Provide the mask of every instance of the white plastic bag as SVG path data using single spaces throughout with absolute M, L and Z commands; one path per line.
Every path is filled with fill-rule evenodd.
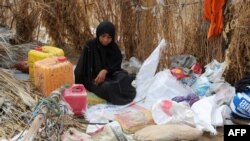
M 212 112 L 215 106 L 216 106 L 215 99 L 215 95 L 214 95 L 212 96 L 205 97 L 198 101 L 194 103 L 191 107 L 191 108 L 194 112 L 195 116 L 194 117 L 196 125 L 197 128 L 204 131 L 207 131 L 215 135 L 218 133 L 212 124 L 212 116 L 216 116 L 211 114 L 213 113 Z
M 173 97 L 180 96 L 186 96 L 191 93 L 193 93 L 192 89 L 189 87 L 188 86 L 186 87 L 179 82 L 171 73 L 169 69 L 158 72 L 152 79 L 146 81 L 139 87 L 137 87 L 137 94 L 135 100 L 136 101 L 138 101 L 144 98 L 145 98 L 144 103 L 140 103 L 151 110 L 152 105 L 156 103 L 158 100 L 163 99 L 172 99 Z
M 161 51 L 166 45 L 165 39 L 162 39 L 158 46 L 156 48 L 150 55 L 143 63 L 136 77 L 136 86 L 139 86 L 140 85 L 147 80 L 151 78 L 155 75 L 156 71 L 160 58 L 160 53 Z
M 183 123 L 187 124 L 191 126 L 195 126 L 194 119 L 194 114 L 190 107 L 181 103 L 178 103 L 174 101 L 167 99 L 163 99 L 165 100 L 160 100 L 155 104 L 153 105 L 152 110 L 152 115 L 155 123 L 157 124 L 176 123 Z
M 137 69 L 141 68 L 142 65 L 140 61 L 135 57 L 131 57 L 129 60 L 129 66 L 132 67 L 139 68 Z
M 231 108 L 230 110 L 229 106 L 225 105 L 223 105 L 219 107 L 214 109 L 214 110 L 212 114 L 212 115 L 216 115 L 217 116 L 212 116 L 212 125 L 217 126 L 224 126 L 222 125 L 226 124 L 226 120 L 227 118 L 230 119 L 231 117 Z
M 222 83 L 218 89 L 217 89 L 215 97 L 217 98 L 215 98 L 216 100 L 216 104 L 220 106 L 224 104 L 229 105 L 230 105 L 230 103 L 232 99 L 235 94 L 235 88 L 233 87 L 228 83 L 223 83 L 223 85 Z
M 220 63 L 216 60 L 213 60 L 213 61 L 205 66 L 206 70 L 205 68 L 205 73 L 202 74 L 202 76 L 206 76 L 210 82 L 214 82 L 221 79 L 226 67 L 227 67 L 228 63 L 227 65 L 227 62 Z
M 203 96 L 207 95 L 209 89 L 211 84 L 206 76 L 201 76 L 197 78 L 195 82 L 191 87 L 198 96 Z

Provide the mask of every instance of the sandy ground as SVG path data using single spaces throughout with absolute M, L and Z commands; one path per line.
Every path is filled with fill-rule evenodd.
M 211 134 L 207 132 L 206 131 L 203 135 L 198 141 L 224 141 L 224 128 L 223 127 L 219 127 L 218 129 L 217 127 L 218 134 L 215 136 L 209 135 Z

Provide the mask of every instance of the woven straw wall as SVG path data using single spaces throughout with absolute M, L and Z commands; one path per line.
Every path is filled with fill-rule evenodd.
M 156 46 L 161 39 L 165 38 L 167 42 L 167 48 L 163 52 L 159 69 L 163 69 L 169 66 L 169 57 L 178 54 L 190 54 L 196 57 L 203 66 L 215 59 L 221 62 L 225 60 L 229 62 L 229 67 L 225 75 L 227 80 L 232 83 L 241 78 L 244 73 L 248 71 L 249 61 L 249 22 L 249 10 L 250 0 L 244 0 L 237 1 L 233 0 L 228 0 L 224 8 L 224 29 L 222 34 L 209 40 L 207 38 L 207 34 L 210 23 L 203 19 L 203 4 L 204 0 L 109 0 L 105 1 L 101 0 L 41 0 L 7 0 L 0 1 L 0 9 L 1 13 L 0 20 L 0 24 L 9 26 L 16 34 L 15 39 L 15 43 L 24 43 L 39 39 L 40 27 L 44 27 L 51 40 L 49 43 L 64 48 L 69 48 L 80 49 L 86 40 L 95 36 L 94 30 L 100 21 L 105 20 L 109 20 L 113 22 L 117 29 L 117 41 L 124 52 L 127 59 L 133 56 L 137 57 L 142 61 L 146 59 Z

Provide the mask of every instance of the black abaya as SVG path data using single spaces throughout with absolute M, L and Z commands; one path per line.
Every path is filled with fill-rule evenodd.
M 87 42 L 79 59 L 76 67 L 74 72 L 75 74 L 75 83 L 82 84 L 90 91 L 101 97 L 105 99 L 109 102 L 116 105 L 122 105 L 127 104 L 134 99 L 136 93 L 135 89 L 131 84 L 132 80 L 129 76 L 127 72 L 121 69 L 122 56 L 120 50 L 115 42 L 113 41 L 107 46 L 102 46 L 98 39 L 99 36 L 104 33 L 107 33 L 112 36 L 112 39 L 114 39 L 114 31 L 113 27 L 110 27 L 109 23 L 103 23 L 98 26 L 97 31 L 97 38 L 91 40 Z M 108 72 L 104 81 L 98 86 L 94 84 L 94 80 L 102 69 L 106 69 Z

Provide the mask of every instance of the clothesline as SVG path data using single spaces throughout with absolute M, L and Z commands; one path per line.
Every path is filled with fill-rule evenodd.
M 167 4 L 166 6 L 164 3 L 160 3 L 159 1 L 159 3 L 153 6 L 150 6 L 146 7 L 148 6 L 144 6 L 137 4 L 132 5 L 135 7 L 136 11 L 145 10 L 149 10 L 153 9 L 158 5 L 165 7 L 170 7 L 174 6 L 183 7 L 188 5 L 192 5 L 199 4 L 202 2 L 197 2 L 183 3 Z

